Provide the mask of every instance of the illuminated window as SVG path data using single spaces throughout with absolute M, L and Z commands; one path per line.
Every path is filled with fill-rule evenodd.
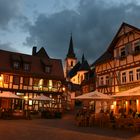
M 123 72 L 122 75 L 122 83 L 126 83 L 126 72 Z
M 13 76 L 13 84 L 15 85 L 19 85 L 20 81 L 20 77 L 18 76 Z
M 13 68 L 15 69 L 19 69 L 20 67 L 20 63 L 16 61 L 14 62 L 13 63 Z
M 7 84 L 9 83 L 9 75 L 4 75 L 4 83 Z
M 133 71 L 129 71 L 129 80 L 130 82 L 133 81 Z
M 140 69 L 137 69 L 136 72 L 137 80 L 140 80 Z
M 32 105 L 32 100 L 29 100 L 29 105 Z
M 39 79 L 38 78 L 34 78 L 33 80 L 33 84 L 34 86 L 38 86 L 39 82 Z
M 30 69 L 30 65 L 28 63 L 24 63 L 23 68 L 25 71 L 29 71 Z
M 23 80 L 23 85 L 29 85 L 29 78 L 28 77 L 24 77 Z

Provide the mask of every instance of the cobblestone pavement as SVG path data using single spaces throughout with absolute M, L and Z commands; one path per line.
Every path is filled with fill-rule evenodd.
M 95 140 L 93 139 L 102 140 L 140 140 L 140 131 L 139 133 L 133 132 L 129 130 L 115 130 L 107 128 L 89 127 L 79 127 L 75 126 L 74 119 L 71 115 L 66 115 L 61 119 L 42 119 L 22 120 L 0 120 L 0 140 L 48 140 Z

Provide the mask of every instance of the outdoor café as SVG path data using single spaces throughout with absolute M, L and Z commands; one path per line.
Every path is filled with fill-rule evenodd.
M 140 130 L 140 101 L 139 103 L 140 96 L 139 92 L 140 88 L 136 88 L 123 92 L 121 92 L 115 95 L 110 96 L 108 95 L 103 94 L 97 91 L 92 92 L 82 95 L 75 97 L 75 99 L 82 100 L 82 102 L 86 101 L 86 106 L 88 100 L 88 106 L 81 108 L 82 109 L 78 111 L 75 118 L 76 118 L 76 125 L 81 126 L 95 126 L 97 125 L 101 127 L 121 128 L 131 129 L 136 131 Z M 94 110 L 91 110 L 90 106 L 92 101 L 93 104 L 94 102 Z

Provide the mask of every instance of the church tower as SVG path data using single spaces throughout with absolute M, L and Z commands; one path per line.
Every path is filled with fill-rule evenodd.
M 67 80 L 68 78 L 68 74 L 71 69 L 76 65 L 77 61 L 77 59 L 74 52 L 73 45 L 73 41 L 72 36 L 71 34 L 70 40 L 68 52 L 65 59 L 65 68 L 64 72 L 65 70 L 65 76 Z

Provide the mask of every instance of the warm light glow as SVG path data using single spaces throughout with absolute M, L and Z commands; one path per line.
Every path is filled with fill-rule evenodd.
M 32 105 L 32 100 L 29 100 L 29 105 Z
M 49 89 L 52 89 L 53 84 L 51 79 L 50 81 L 49 79 Z
M 118 91 L 119 93 L 119 88 L 117 86 L 115 89 L 116 94 Z
M 125 101 L 126 107 L 128 105 L 128 101 Z
M 3 75 L 0 75 L 0 86 L 4 85 L 3 84 Z
M 24 96 L 24 99 L 27 100 L 28 100 L 28 96 Z
M 114 105 L 111 105 L 111 110 L 115 109 L 114 108 Z
M 137 106 L 139 104 L 139 100 L 137 98 L 136 102 Z
M 2 78 L 4 77 L 0 76 L 0 82 L 4 79 Z
M 39 87 L 43 85 L 43 79 L 40 79 L 39 82 Z
M 63 87 L 63 91 L 65 91 L 65 87 Z
M 116 106 L 117 102 L 115 101 L 114 100 L 113 105 Z

